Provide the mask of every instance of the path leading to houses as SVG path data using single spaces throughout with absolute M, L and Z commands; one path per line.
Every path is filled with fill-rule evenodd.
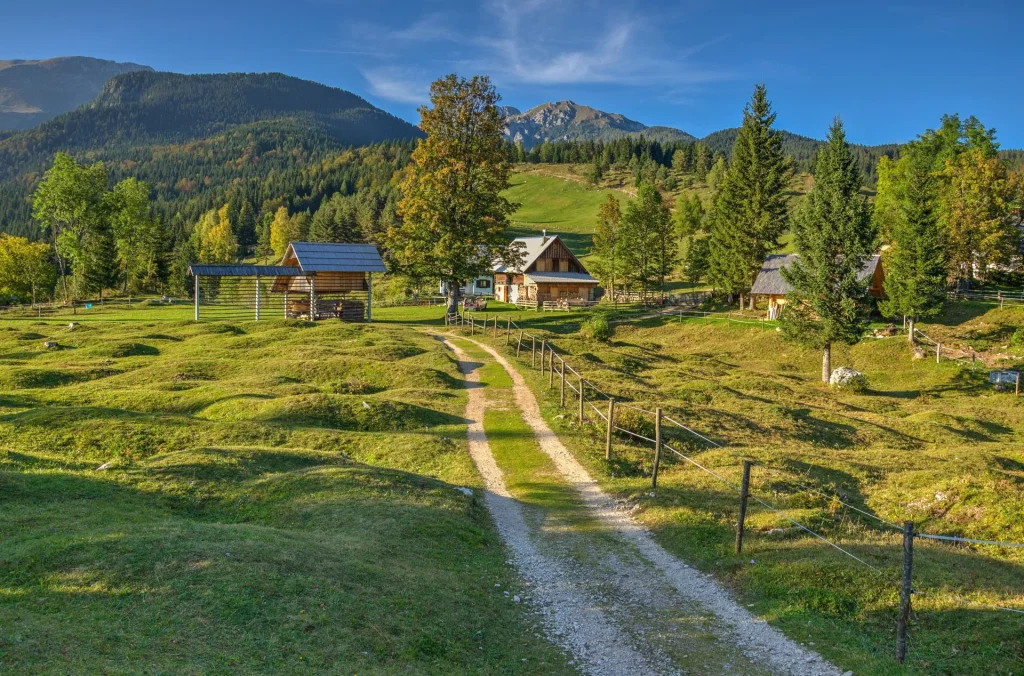
M 651 534 L 602 490 L 559 440 L 542 417 L 536 398 L 517 370 L 499 353 L 483 343 L 461 338 L 444 341 L 456 354 L 470 390 L 467 411 L 471 454 L 487 485 L 485 501 L 531 592 L 526 600 L 539 610 L 547 635 L 570 652 L 586 674 L 783 674 L 797 676 L 839 676 L 841 671 L 740 607 L 714 580 L 676 559 L 656 542 Z M 480 370 L 492 368 L 484 382 Z

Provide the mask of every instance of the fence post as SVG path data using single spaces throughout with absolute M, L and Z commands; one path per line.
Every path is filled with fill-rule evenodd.
M 471 336 L 476 334 L 475 333 L 475 316 L 470 317 L 471 332 Z
M 549 377 L 548 382 L 548 389 L 551 389 L 553 387 L 554 375 L 554 360 L 555 356 L 553 347 L 549 346 L 548 353 L 549 351 L 549 358 L 548 373 Z
M 540 371 L 542 376 L 544 372 L 545 358 L 545 353 L 547 348 L 546 344 L 546 340 L 542 340 L 540 348 Z
M 936 363 L 938 364 L 940 363 L 941 353 L 941 344 L 937 342 L 936 347 Z
M 655 455 L 652 476 L 652 488 L 657 488 L 657 481 L 660 462 L 662 443 L 662 408 L 657 408 L 655 414 Z
M 606 461 L 611 461 L 612 457 L 612 446 L 614 423 L 614 414 L 615 408 L 614 403 L 614 398 L 610 396 L 608 404 L 606 432 L 605 449 L 606 452 L 605 457 Z
M 260 321 L 261 298 L 260 287 L 260 276 L 256 274 L 255 281 L 256 279 L 255 294 L 255 320 Z M 129 303 L 130 306 L 130 300 Z
M 511 331 L 511 325 L 512 321 L 510 315 L 507 319 L 507 323 L 506 338 L 505 344 L 508 345 L 510 341 Z
M 516 357 L 519 358 L 521 349 L 522 345 L 523 337 L 523 332 L 521 329 L 519 336 L 518 342 L 517 344 Z
M 493 337 L 496 339 L 498 335 L 498 318 L 497 313 L 494 317 Z
M 194 301 L 195 305 L 194 312 L 194 320 L 199 322 L 200 316 L 200 277 L 197 273 L 194 278 Z
M 560 407 L 563 408 L 565 407 L 565 371 L 566 367 L 565 360 L 561 358 L 560 363 Z
M 585 400 L 584 391 L 584 382 L 582 376 L 578 377 L 579 396 L 578 417 L 578 421 L 581 426 L 585 423 L 584 413 Z
M 735 551 L 738 556 L 742 553 L 742 549 L 747 503 L 749 495 L 749 483 L 751 464 L 751 460 L 744 460 L 741 487 L 740 503 Z
M 903 531 L 903 548 L 902 579 L 900 605 L 898 620 L 897 653 L 897 661 L 901 664 L 905 662 L 907 651 L 907 632 L 911 609 L 912 573 L 914 526 L 913 522 L 905 521 Z

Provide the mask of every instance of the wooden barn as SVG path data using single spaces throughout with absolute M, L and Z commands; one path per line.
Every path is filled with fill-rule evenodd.
M 516 238 L 516 242 L 522 243 L 525 248 L 525 257 L 521 270 L 511 270 L 500 264 L 494 268 L 494 293 L 497 300 L 509 303 L 527 303 L 539 306 L 545 302 L 588 303 L 594 300 L 598 280 L 591 276 L 579 260 L 557 235 L 548 236 L 545 232 L 543 236 Z
M 191 265 L 190 272 L 195 278 L 195 319 L 200 320 L 202 306 L 223 314 L 230 310 L 237 314 L 253 313 L 256 320 L 270 315 L 314 320 L 336 318 L 346 321 L 372 321 L 372 273 L 387 271 L 376 247 L 370 244 L 291 242 L 279 266 L 237 265 Z
M 768 302 L 767 319 L 778 319 L 786 303 L 786 296 L 792 289 L 782 276 L 781 270 L 798 258 L 798 254 L 772 254 L 767 257 L 750 291 L 755 299 L 766 298 Z M 868 258 L 860 274 L 860 281 L 870 280 L 867 294 L 872 297 L 879 298 L 884 297 L 884 272 L 880 255 L 876 254 Z

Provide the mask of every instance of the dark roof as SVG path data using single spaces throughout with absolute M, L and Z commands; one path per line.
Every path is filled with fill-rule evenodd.
M 293 254 L 303 272 L 386 272 L 386 268 L 376 247 L 371 244 L 292 242 L 285 256 L 285 261 Z
M 189 266 L 189 274 L 193 275 L 218 277 L 231 276 L 303 276 L 303 269 L 293 266 L 240 265 L 224 265 L 194 264 Z
M 772 254 L 767 257 L 749 293 L 756 295 L 785 295 L 791 291 L 791 287 L 783 278 L 780 271 L 798 258 L 798 254 Z M 867 258 L 859 276 L 861 282 L 872 277 L 879 263 L 881 256 L 877 254 Z
M 598 284 L 598 280 L 586 273 L 562 272 L 531 272 L 524 275 L 536 283 L 552 283 L 565 282 L 588 283 Z

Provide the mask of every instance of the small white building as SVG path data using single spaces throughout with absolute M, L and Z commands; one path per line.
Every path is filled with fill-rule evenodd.
M 492 296 L 494 292 L 493 277 L 488 275 L 479 277 L 463 284 L 460 288 L 460 296 Z M 442 281 L 439 286 L 440 295 L 447 295 L 448 291 L 448 286 L 446 282 Z

